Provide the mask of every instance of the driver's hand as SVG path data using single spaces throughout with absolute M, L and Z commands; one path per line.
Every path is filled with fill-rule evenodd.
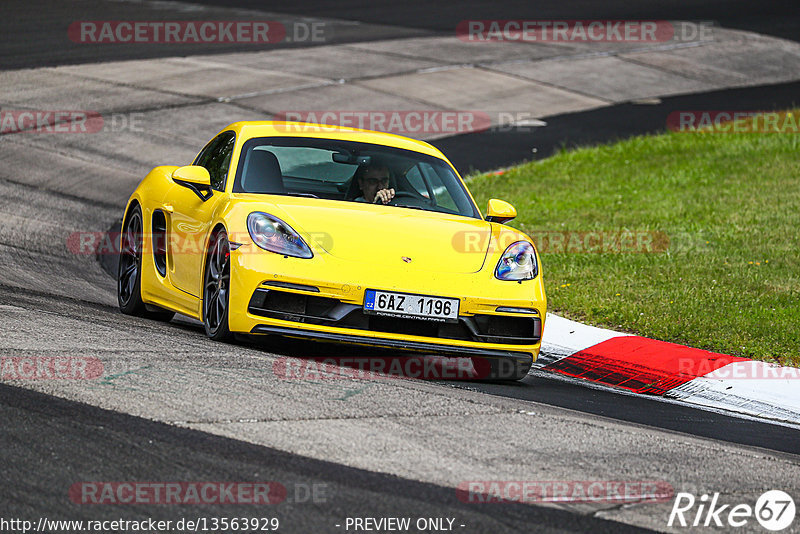
M 387 204 L 395 195 L 395 189 L 380 189 L 376 194 L 374 199 L 374 203 L 378 203 Z

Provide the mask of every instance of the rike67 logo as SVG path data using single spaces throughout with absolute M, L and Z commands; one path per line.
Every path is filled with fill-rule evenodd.
M 782 531 L 793 523 L 796 512 L 795 503 L 791 496 L 785 492 L 778 490 L 770 490 L 761 495 L 757 500 L 754 507 L 748 504 L 723 504 L 719 502 L 721 494 L 715 493 L 711 496 L 704 494 L 698 499 L 691 493 L 681 492 L 677 494 L 667 523 L 668 527 L 723 527 L 734 528 L 743 527 L 750 524 L 753 518 L 764 528 L 770 531 Z

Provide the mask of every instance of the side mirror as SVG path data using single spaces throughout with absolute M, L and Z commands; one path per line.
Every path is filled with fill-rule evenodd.
M 207 169 L 201 166 L 189 165 L 176 169 L 172 174 L 172 178 L 175 183 L 191 190 L 204 202 L 213 196 L 213 190 L 211 186 L 210 175 Z
M 490 222 L 504 223 L 514 219 L 517 215 L 516 209 L 509 203 L 498 199 L 490 199 L 488 203 L 486 220 Z

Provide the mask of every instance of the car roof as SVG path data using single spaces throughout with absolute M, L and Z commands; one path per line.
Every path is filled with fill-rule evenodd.
M 233 131 L 245 139 L 264 137 L 305 137 L 344 140 L 375 144 L 415 151 L 446 160 L 442 152 L 426 142 L 402 136 L 389 133 L 332 125 L 326 125 L 311 123 L 280 121 L 240 121 L 229 125 L 221 131 Z

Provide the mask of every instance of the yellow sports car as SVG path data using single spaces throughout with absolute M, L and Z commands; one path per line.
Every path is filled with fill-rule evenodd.
M 503 224 L 517 215 L 509 203 L 490 199 L 485 219 L 455 169 L 442 153 L 428 143 L 379 132 L 291 122 L 238 122 L 224 129 L 201 150 L 191 166 L 156 166 L 129 197 L 122 224 L 118 278 L 118 300 L 122 313 L 168 320 L 177 312 L 201 320 L 209 337 L 221 341 L 234 333 L 278 335 L 389 348 L 400 354 L 432 354 L 492 362 L 492 369 L 510 369 L 501 378 L 523 378 L 538 354 L 547 304 L 538 256 L 530 237 Z

